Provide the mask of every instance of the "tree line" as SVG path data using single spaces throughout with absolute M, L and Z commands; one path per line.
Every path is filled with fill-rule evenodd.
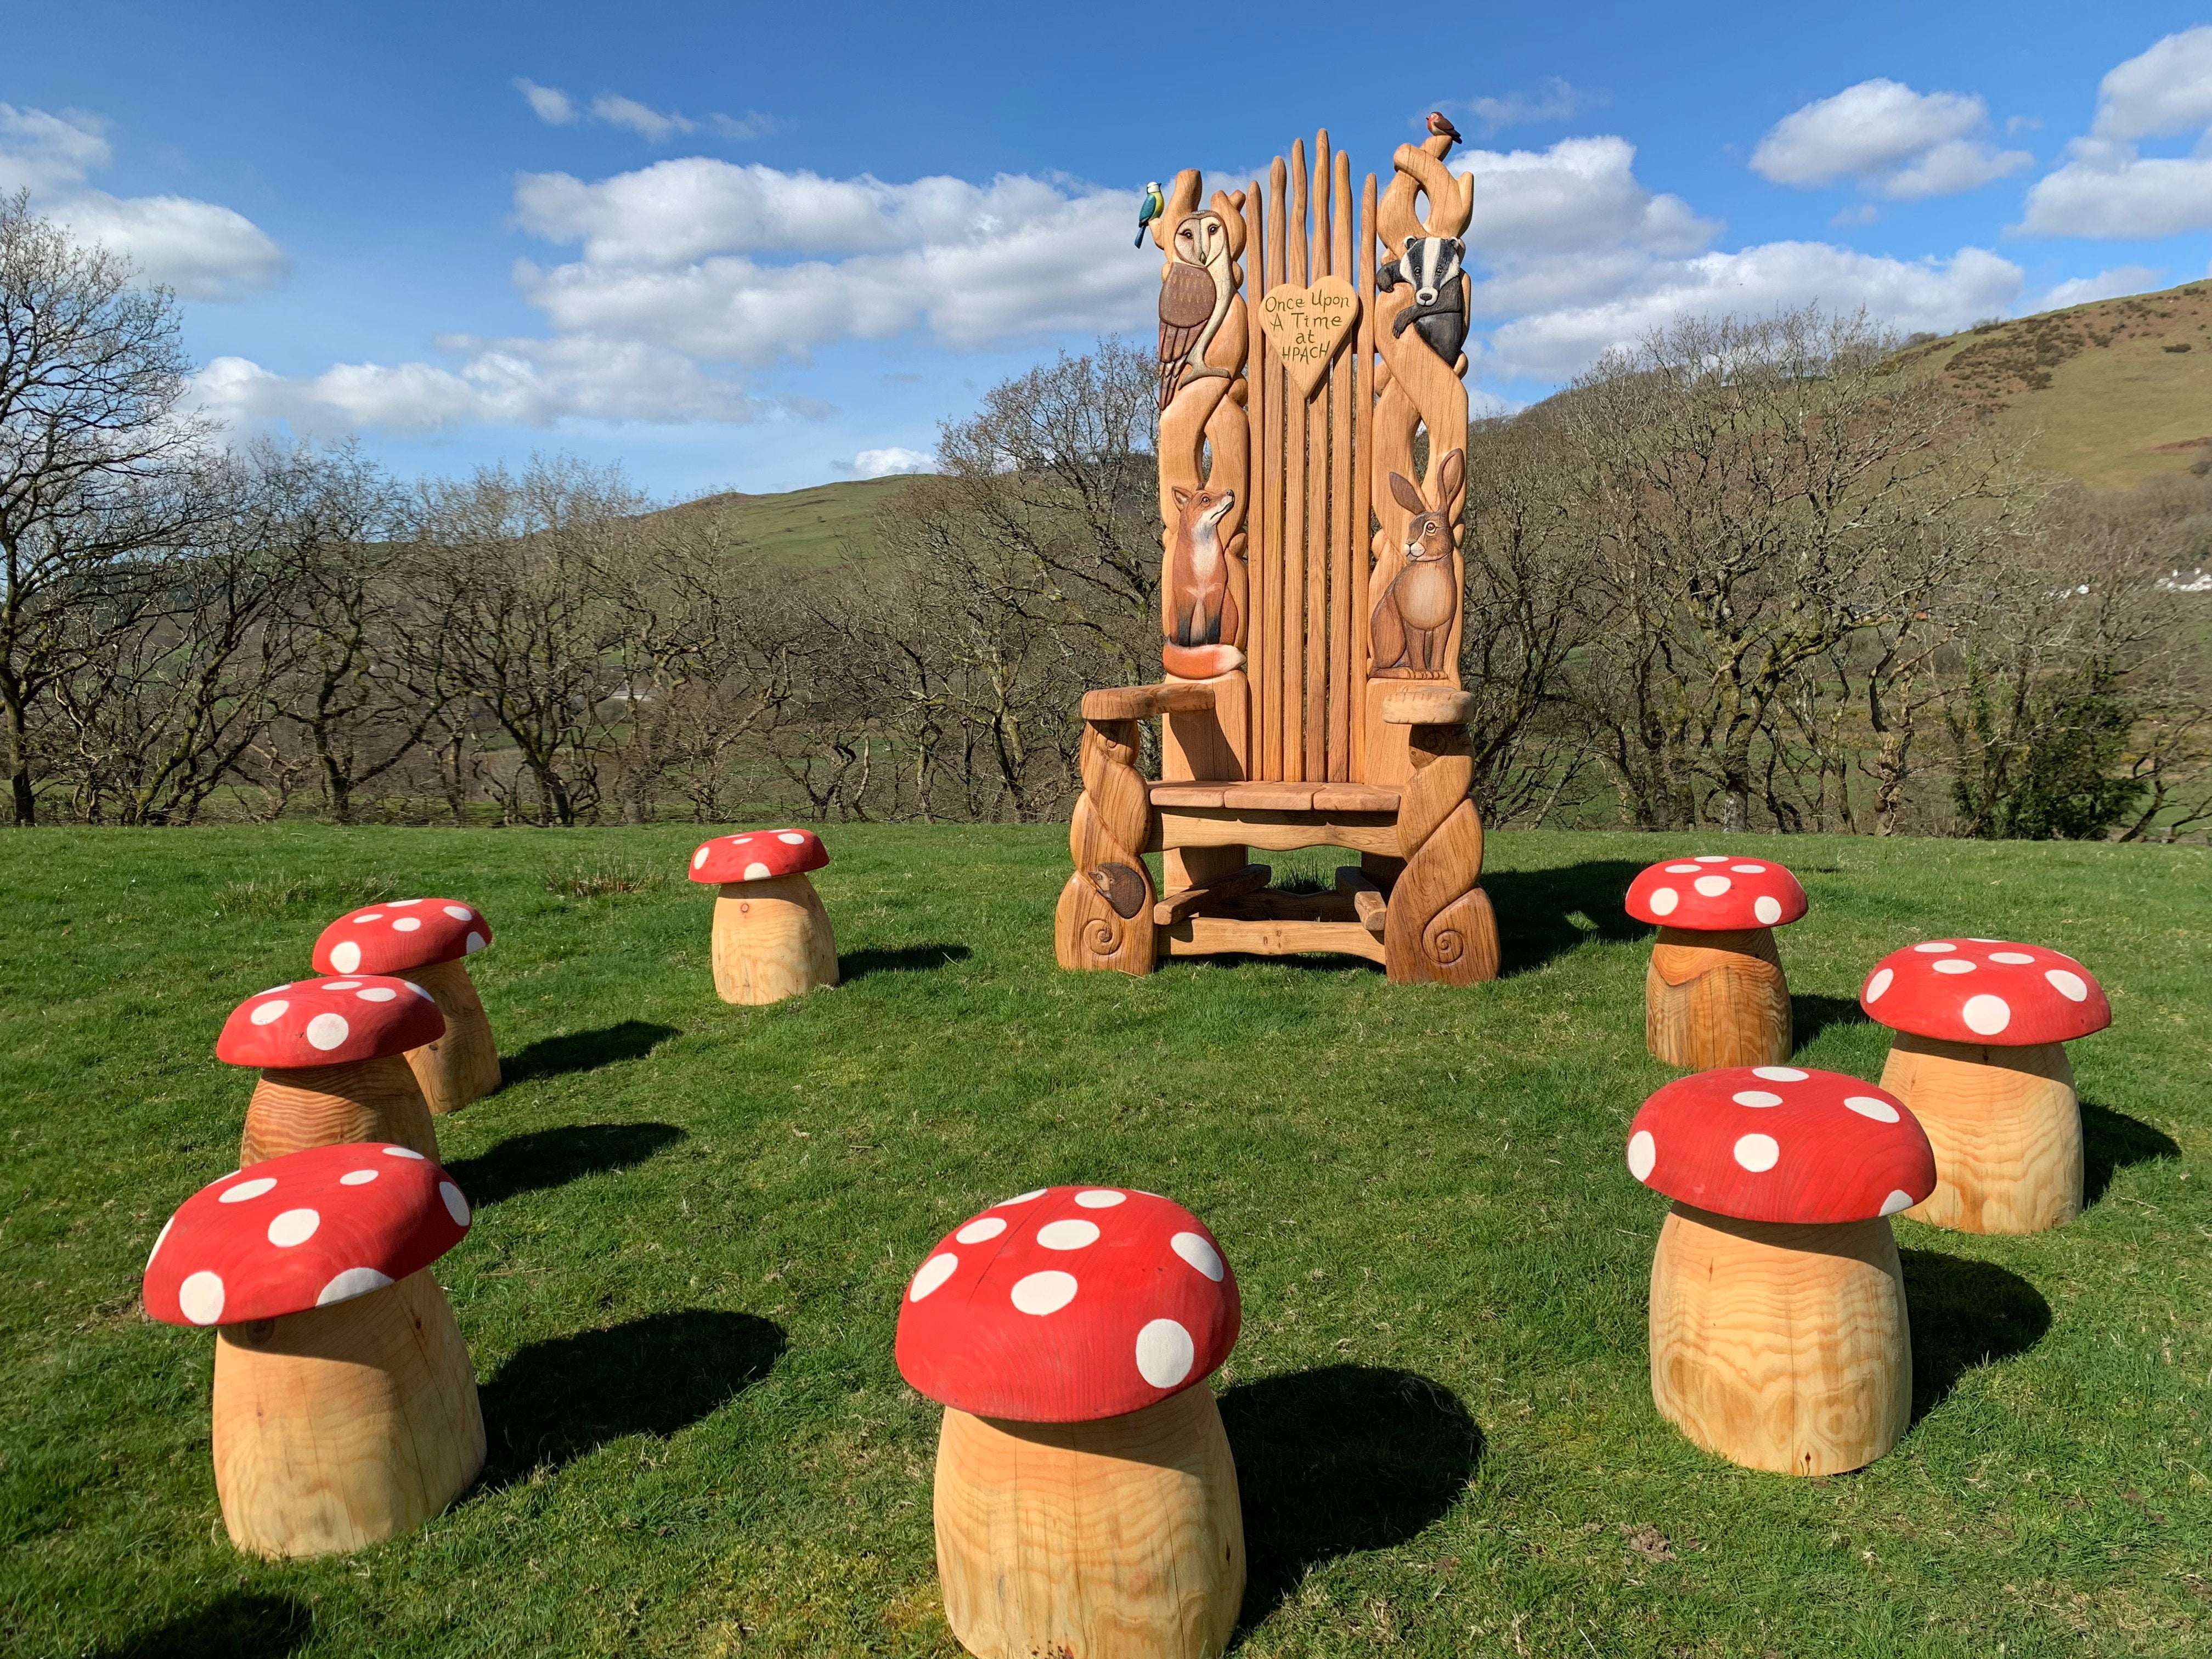
M 191 410 L 175 305 L 114 258 L 33 217 L 21 198 L 0 205 L 0 751 L 14 820 L 172 825 L 221 817 L 568 824 L 769 816 L 925 821 L 1054 820 L 1073 805 L 1082 691 L 1158 678 L 1159 544 L 1151 354 L 1112 339 L 1000 384 L 941 433 L 939 467 L 883 507 L 871 546 L 846 562 L 801 568 L 752 546 L 708 505 L 658 509 L 615 470 L 556 456 L 456 478 L 401 482 L 348 447 L 226 443 Z M 1493 823 L 2140 838 L 2198 835 L 2212 819 L 2212 712 L 2203 593 L 2185 579 L 2212 550 L 2212 487 L 2192 477 L 2104 499 L 2051 478 L 1935 375 L 1900 368 L 1886 330 L 1808 308 L 1761 319 L 1683 321 L 1601 362 L 1558 398 L 1468 430 L 1465 683 L 1476 695 L 1477 792 Z

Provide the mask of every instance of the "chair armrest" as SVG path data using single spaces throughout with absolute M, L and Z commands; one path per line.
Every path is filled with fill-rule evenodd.
M 1093 721 L 1146 719 L 1170 714 L 1203 712 L 1215 708 L 1215 687 L 1200 683 L 1165 683 L 1145 685 L 1091 690 L 1084 695 L 1081 704 L 1082 718 Z
M 1473 718 L 1478 703 L 1473 694 L 1450 687 L 1436 686 L 1406 689 L 1386 695 L 1382 706 L 1382 719 L 1388 724 L 1408 726 L 1462 726 Z

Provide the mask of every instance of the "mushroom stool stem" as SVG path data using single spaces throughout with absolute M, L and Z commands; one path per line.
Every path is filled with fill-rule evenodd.
M 1823 1476 L 1860 1468 L 1886 1454 L 1907 1427 L 1911 1402 L 1911 1346 L 1899 1258 L 1887 1218 L 1825 1224 L 1784 1224 L 1735 1219 L 1675 1200 L 1662 1231 L 1652 1269 L 1650 1305 L 1650 1370 L 1655 1405 L 1694 1442 L 1739 1465 L 1783 1473 Z
M 1224 1650 L 1242 1602 L 1247 1567 L 1235 1467 L 1212 1392 L 1201 1382 L 1132 1413 L 1088 1422 L 1051 1424 L 989 1419 L 946 1408 L 937 1462 L 934 1507 L 938 1560 L 948 1620 L 957 1639 L 978 1659 L 1017 1659 L 1071 1653 L 1099 1659 L 1206 1659 Z
M 712 925 L 712 965 L 716 994 L 727 1003 L 749 1005 L 768 1004 L 839 982 L 838 958 L 830 920 L 805 872 L 720 884 Z
M 386 1142 L 406 1146 L 434 1161 L 440 1155 L 428 1109 L 408 1060 L 397 1054 L 319 1066 L 264 1069 L 246 1111 L 240 1152 L 240 1168 L 304 1149 L 353 1142 Z
M 1976 1234 L 2025 1234 L 2063 1225 L 2081 1213 L 2084 1191 L 2084 1142 L 2074 1077 L 2063 1042 L 2003 1046 L 1959 1042 L 1900 1031 L 1895 1036 L 1881 1084 L 1908 1105 L 1924 1127 L 1935 1152 L 1938 1183 L 1931 1196 L 1904 1212 L 1930 1224 Z
M 1761 927 L 1730 932 L 1679 929 L 1660 925 L 1647 977 L 1647 1044 L 1653 1054 L 1672 1065 L 1693 1071 L 1782 1063 L 1789 1059 L 1793 1045 L 1791 1003 L 1771 927 Z
M 447 1030 L 441 1037 L 407 1052 L 406 1058 L 417 1079 L 430 1114 L 442 1115 L 497 1091 L 502 1080 L 496 1044 L 464 959 L 457 958 L 408 969 L 397 975 L 428 992 L 445 1018 Z
M 217 1488 L 227 1530 L 239 1548 L 267 1557 L 300 1557 L 354 1550 L 407 1531 L 442 1510 L 471 1484 L 484 1462 L 486 1443 L 471 1364 L 444 1294 L 426 1267 L 364 1297 L 277 1318 L 224 1328 L 218 1332 L 213 1389 L 213 1451 Z

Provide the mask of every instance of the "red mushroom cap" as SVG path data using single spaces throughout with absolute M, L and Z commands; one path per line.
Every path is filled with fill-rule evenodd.
M 696 882 L 712 884 L 737 883 L 799 874 L 825 866 L 830 859 L 819 836 L 811 831 L 791 828 L 771 831 L 761 830 L 714 838 L 700 845 L 690 860 L 690 878 Z
M 1881 960 L 1863 985 L 1859 1005 L 1870 1018 L 1896 1030 L 1962 1043 L 2016 1046 L 2067 1042 L 2104 1030 L 2111 1024 L 2110 1003 L 2093 975 L 2080 961 L 2055 951 L 2000 939 L 1953 939 L 1923 942 L 1894 951 Z
M 242 1066 L 297 1068 L 364 1060 L 398 1054 L 437 1040 L 446 1030 L 444 1017 L 425 990 L 404 979 L 368 975 L 309 980 L 278 986 L 246 1000 L 228 1016 L 215 1048 L 219 1060 Z
M 365 907 L 331 923 L 317 939 L 311 961 L 317 972 L 328 975 L 394 974 L 471 955 L 488 946 L 494 934 L 489 923 L 477 909 L 459 900 L 436 897 L 392 901 Z
M 263 1162 L 208 1185 L 181 1205 L 155 1242 L 144 1273 L 142 1299 L 150 1317 L 180 1326 L 227 1325 L 283 1316 L 363 1296 L 421 1270 L 442 1255 L 467 1232 L 471 1217 L 466 1200 L 441 1166 L 407 1147 L 380 1143 L 351 1143 L 304 1150 Z
M 1200 1382 L 1228 1357 L 1240 1329 L 1241 1304 L 1236 1279 L 1212 1233 L 1185 1208 L 1156 1194 L 1115 1188 L 1054 1187 L 1010 1199 L 963 1224 L 942 1240 L 911 1279 L 898 1321 L 895 1353 L 902 1376 L 922 1394 L 975 1415 L 1034 1422 L 1085 1422 L 1133 1413 Z
M 1632 919 L 1688 931 L 1735 931 L 1792 923 L 1808 912 L 1807 896 L 1796 877 L 1783 866 L 1765 858 L 1706 854 L 1655 863 L 1638 874 L 1628 890 L 1625 907 Z
M 1716 1069 L 1679 1079 L 1650 1095 L 1633 1121 L 1627 1146 L 1627 1166 L 1639 1181 L 1668 1196 L 1705 1210 L 1742 1219 L 1772 1223 L 1813 1224 L 1856 1221 L 1895 1214 L 1932 1193 L 1937 1178 L 1930 1144 L 1916 1118 L 1895 1097 L 1855 1077 L 1784 1066 Z

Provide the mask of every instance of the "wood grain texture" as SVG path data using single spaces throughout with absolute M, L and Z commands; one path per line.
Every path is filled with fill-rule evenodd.
M 1339 866 L 1335 872 L 1336 890 L 1352 898 L 1357 921 L 1380 939 L 1386 931 L 1388 901 L 1379 883 L 1360 866 Z
M 1237 954 L 1278 956 L 1312 953 L 1349 954 L 1388 965 L 1384 943 L 1358 921 L 1327 921 L 1267 919 L 1251 921 L 1209 916 L 1187 918 L 1166 933 L 1167 951 L 1172 957 Z
M 714 907 L 711 936 L 712 970 L 716 993 L 723 1001 L 735 1005 L 762 1006 L 839 983 L 838 957 L 831 923 L 806 874 L 800 874 L 721 884 Z
M 1139 1413 L 1087 1424 L 1042 1425 L 980 1419 L 948 1407 L 939 1440 L 933 1502 L 938 1562 L 948 1623 L 962 1645 L 980 1659 L 1209 1659 L 1224 1650 L 1243 1599 L 1247 1565 L 1235 1466 L 1212 1392 L 1201 1382 Z
M 1813 1226 L 1755 1223 L 1717 1215 L 1677 1201 L 1663 1225 L 1652 1269 L 1650 1308 L 1650 1373 L 1655 1406 L 1696 1443 L 1746 1468 L 1807 1475 L 1838 1474 L 1871 1463 L 1894 1445 L 1909 1423 L 1911 1373 L 1911 1343 L 1899 1259 L 1887 1218 Z
M 331 1307 L 218 1330 L 213 1383 L 213 1449 L 216 1479 L 226 1528 L 237 1547 L 264 1557 L 301 1557 L 356 1550 L 412 1529 L 465 1492 L 482 1468 L 487 1447 L 472 1367 L 447 1299 L 427 1269 L 377 1291 Z
M 1965 1044 L 1898 1032 L 1882 1074 L 1881 1085 L 1906 1103 L 1925 1130 L 1935 1154 L 1939 1182 L 1929 1198 L 1904 1213 L 1931 1224 L 1977 1234 L 2025 1234 L 2063 1225 L 2081 1212 L 2084 1190 L 2084 1149 L 2075 1079 L 2063 1045 L 2056 1043 L 2010 1047 Z
M 1395 854 L 1399 851 L 1399 833 L 1395 814 L 1287 812 L 1243 808 L 1162 807 L 1156 815 L 1153 838 L 1146 850 L 1160 851 L 1170 848 L 1237 845 L 1285 852 L 1310 847 L 1345 847 L 1358 852 Z
M 1084 694 L 1080 713 L 1086 720 L 1111 721 L 1146 719 L 1170 714 L 1202 712 L 1213 708 L 1216 693 L 1212 682 L 1178 682 L 1091 690 Z
M 240 1138 L 240 1167 L 313 1147 L 369 1141 L 402 1145 L 437 1161 L 440 1156 L 435 1131 L 425 1097 L 406 1056 L 396 1054 L 325 1066 L 264 1069 L 250 1099 Z
M 1111 970 L 1139 975 L 1152 972 L 1156 962 L 1156 929 L 1150 911 L 1155 898 L 1149 871 L 1139 856 L 1154 838 L 1156 815 L 1149 799 L 1147 782 L 1135 769 L 1139 734 L 1134 717 L 1111 720 L 1087 720 L 1079 759 L 1085 789 L 1075 805 L 1070 829 L 1070 851 L 1075 870 L 1062 890 L 1055 916 L 1055 955 L 1061 967 L 1079 970 Z M 1129 915 L 1120 915 L 1084 872 L 1111 863 L 1132 867 L 1144 882 L 1137 907 Z
M 1794 1046 L 1791 1004 L 1771 929 L 1763 927 L 1735 933 L 1694 932 L 1660 927 L 1646 981 L 1647 1047 L 1656 1058 L 1687 1071 L 1779 1064 L 1789 1060 Z
M 1153 919 L 1158 926 L 1168 926 L 1212 904 L 1216 904 L 1266 887 L 1273 875 L 1270 866 L 1248 864 L 1218 875 L 1208 881 L 1166 893 L 1153 905 Z
M 399 975 L 428 992 L 447 1021 L 444 1036 L 406 1054 L 432 1115 L 444 1115 L 496 1091 L 502 1083 L 497 1047 L 479 997 L 463 960 L 458 959 L 410 969 Z
M 1465 729 L 1454 724 L 1405 726 L 1412 773 L 1400 810 L 1398 852 L 1406 866 L 1391 888 L 1385 936 L 1392 981 L 1468 985 L 1497 978 L 1501 961 L 1493 911 L 1480 884 L 1484 853 L 1482 823 L 1468 793 L 1474 772 Z

